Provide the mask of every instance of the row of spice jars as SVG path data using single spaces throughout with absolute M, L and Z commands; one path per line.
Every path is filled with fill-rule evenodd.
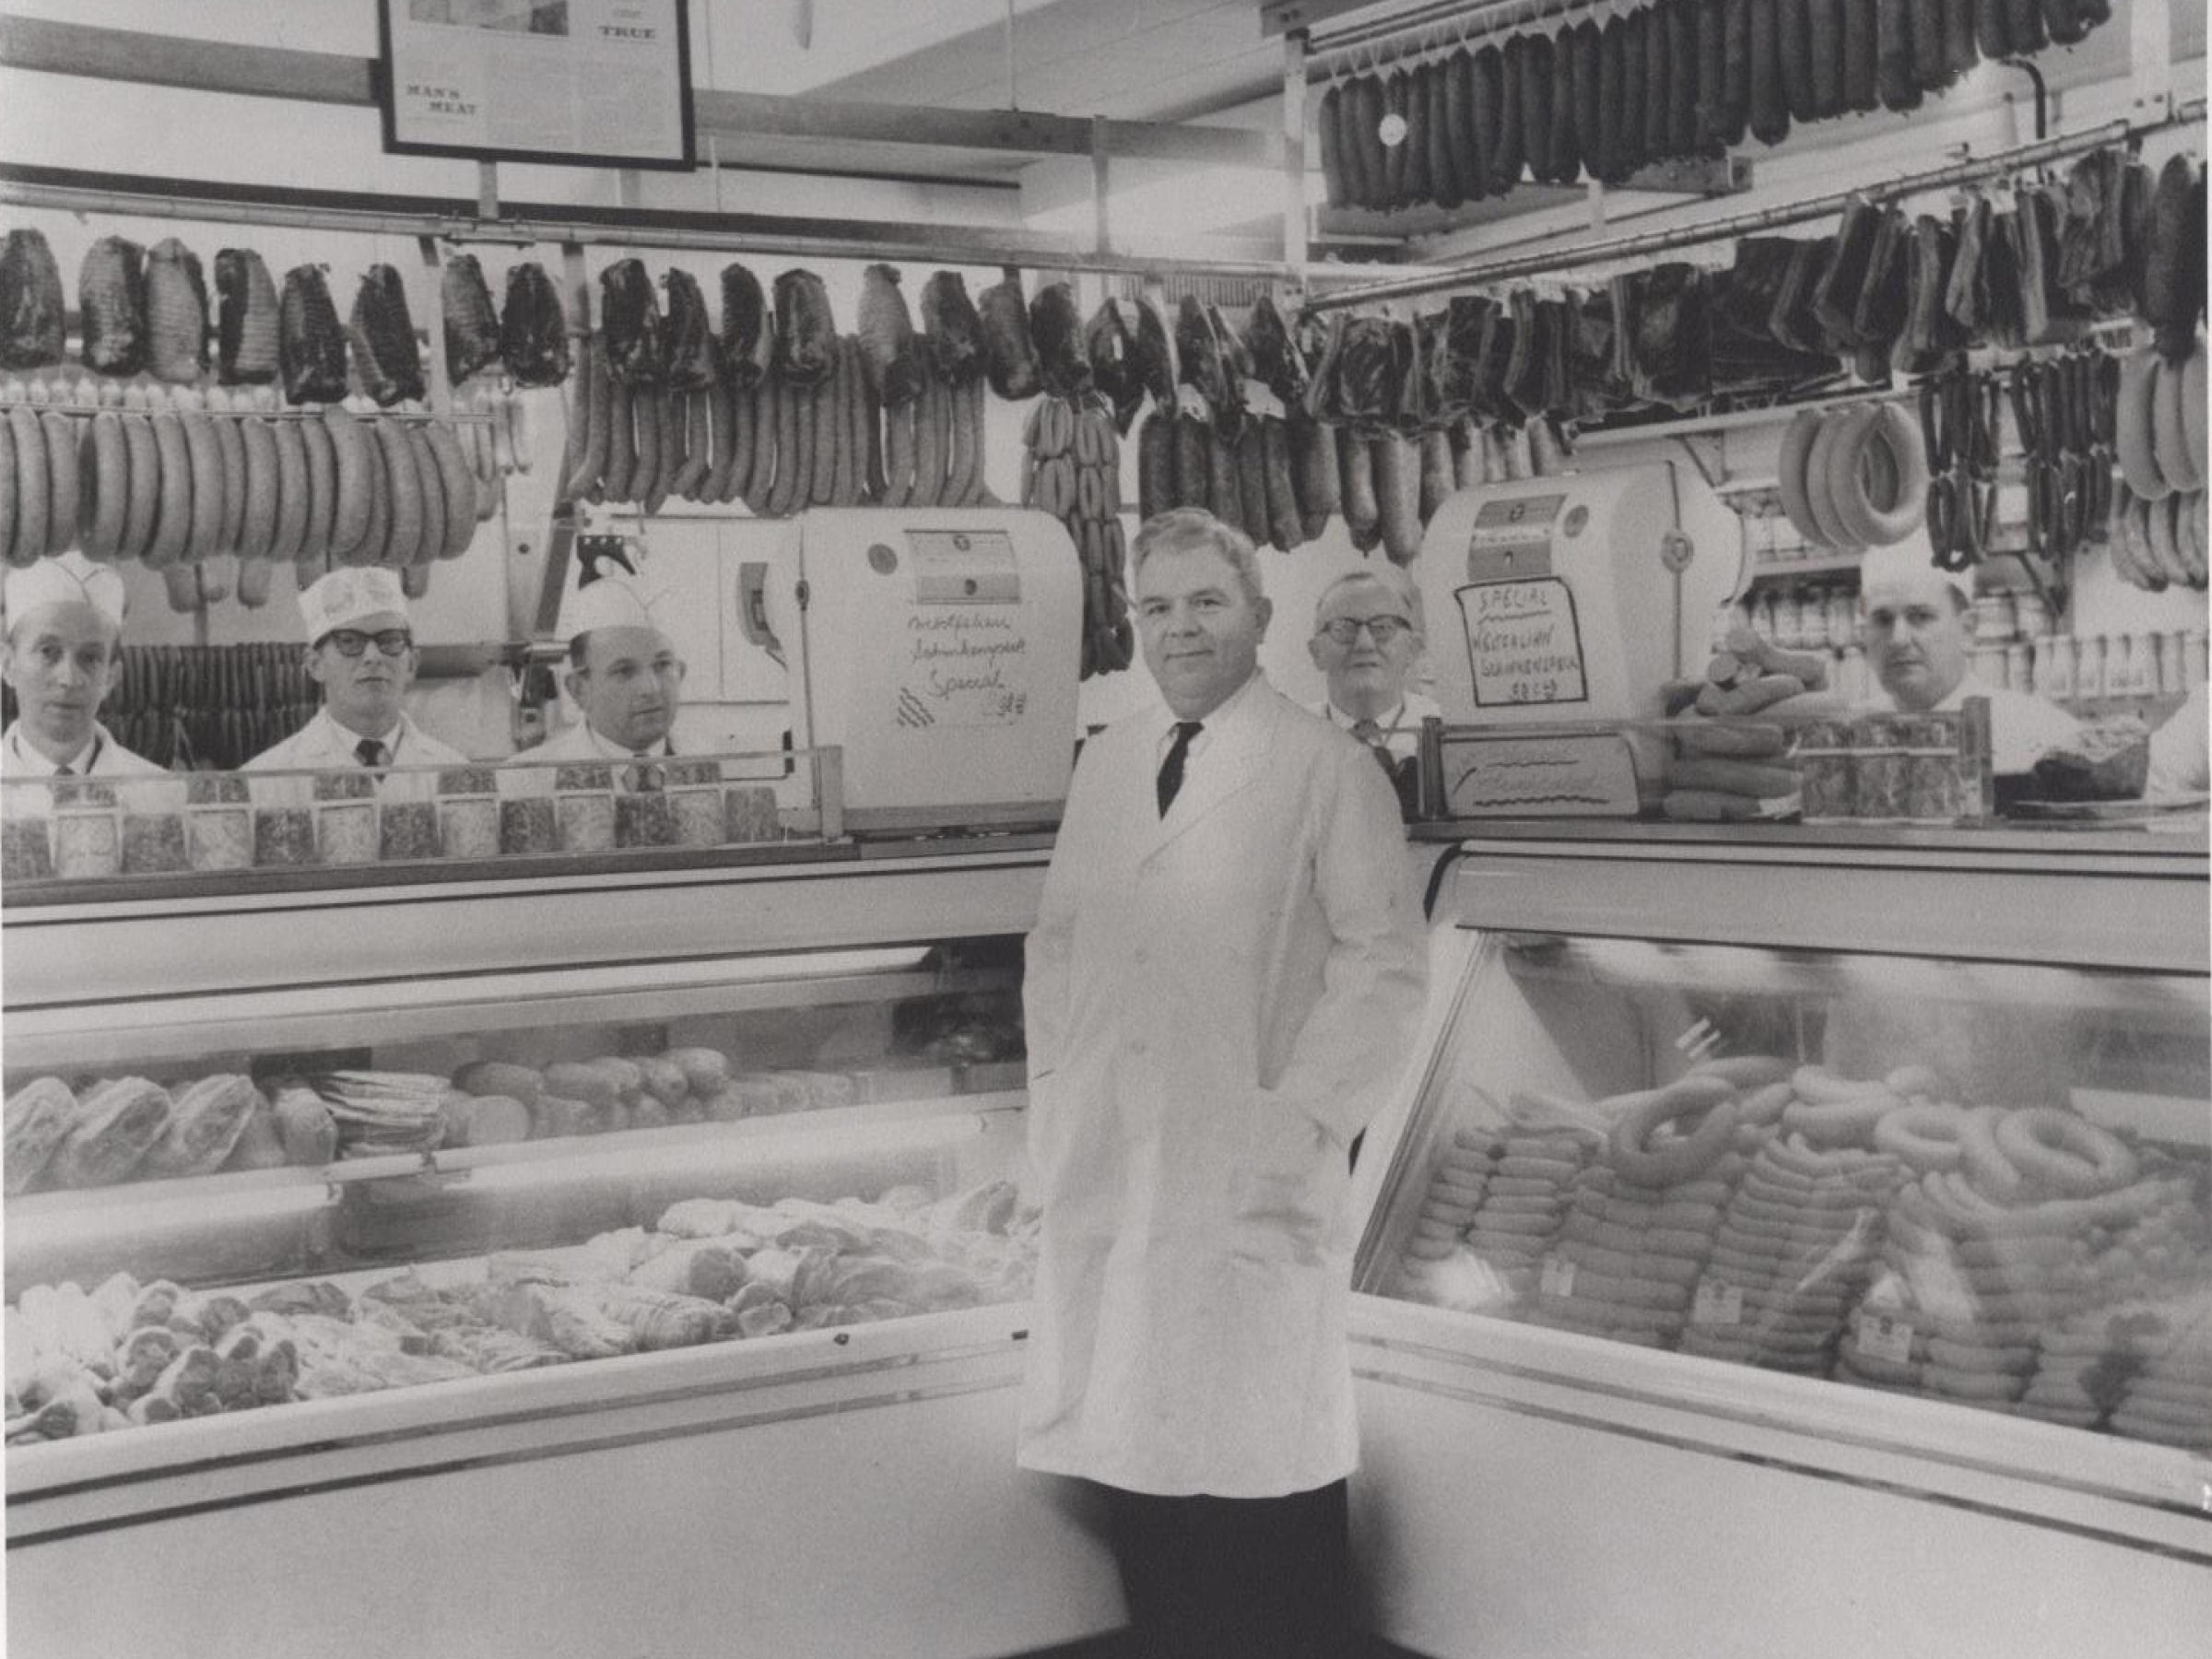
M 1971 650 L 1975 675 L 1986 683 L 2059 700 L 2131 698 L 2180 698 L 2206 678 L 2206 631 L 2175 629 L 2107 634 L 2049 634 L 2001 643 L 1977 641 Z
M 784 835 L 772 787 L 759 783 L 726 783 L 714 759 L 670 759 L 641 781 L 596 762 L 559 766 L 547 780 L 518 777 L 506 769 L 455 768 L 430 774 L 324 772 L 297 779 L 205 773 L 129 779 L 18 780 L 7 782 L 0 822 L 0 878 L 14 880 L 372 864 L 381 862 L 487 859 L 515 854 L 582 853 L 650 847 L 710 847 L 778 841 Z

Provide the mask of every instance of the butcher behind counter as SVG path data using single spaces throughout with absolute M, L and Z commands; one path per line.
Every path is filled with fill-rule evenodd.
M 243 771 L 363 771 L 374 776 L 378 796 L 385 800 L 430 800 L 438 778 L 433 768 L 469 766 L 468 757 L 422 730 L 403 709 L 420 658 L 397 572 L 376 566 L 332 571 L 300 594 L 308 676 L 323 688 L 324 705 L 303 729 L 246 761 Z M 312 778 L 256 779 L 254 797 L 270 803 L 306 804 L 312 796 Z

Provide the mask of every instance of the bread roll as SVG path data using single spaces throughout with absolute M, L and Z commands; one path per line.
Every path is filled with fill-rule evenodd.
M 680 1068 L 690 1091 L 703 1098 L 713 1095 L 728 1078 L 730 1068 L 728 1058 L 719 1051 L 708 1047 L 690 1046 L 669 1050 L 665 1058 Z

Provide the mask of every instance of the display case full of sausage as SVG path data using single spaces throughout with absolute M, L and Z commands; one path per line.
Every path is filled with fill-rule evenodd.
M 1368 1488 L 1388 1492 L 1388 1526 L 1422 1546 L 1378 1557 L 1382 1631 L 1416 1652 L 1486 1651 L 1707 1652 L 1716 1620 L 1793 1635 L 1794 1653 L 1854 1653 L 1895 1626 L 1911 1652 L 2191 1652 L 2212 1602 L 2212 1036 L 2203 845 L 2145 836 L 1838 835 L 1760 851 L 1721 831 L 1661 836 L 1554 827 L 1465 843 L 1441 893 L 1430 1054 L 1363 1184 L 1374 1195 L 1359 1268 L 1357 1348 Z M 1690 1540 L 1707 1572 L 1694 1583 L 1657 1571 Z M 1926 1593 L 1929 1559 L 1948 1561 L 1941 1595 Z
M 1022 1191 L 1020 951 L 1044 853 L 1016 850 L 527 879 L 497 873 L 438 888 L 355 887 L 10 908 L 6 1032 L 6 1413 L 11 1638 L 29 1649 L 141 1651 L 161 1632 L 196 1651 L 235 1641 L 241 1606 L 295 1648 L 336 1651 L 365 1628 L 386 1645 L 487 1651 L 636 1639 L 696 1649 L 740 1621 L 770 1647 L 818 1652 L 869 1621 L 936 1652 L 983 1654 L 1069 1639 L 1109 1622 L 1113 1606 L 1047 1494 L 1017 1482 L 1010 1451 L 1036 1218 Z M 1013 1594 L 949 1605 L 930 1590 L 984 1537 L 1024 1582 Z M 600 1556 L 565 1577 L 543 1570 L 583 1536 Z M 253 1559 L 252 1594 L 206 1597 Z M 529 1595 L 481 1594 L 503 1572 L 536 1585 Z M 605 1524 L 574 1528 L 584 1493 Z

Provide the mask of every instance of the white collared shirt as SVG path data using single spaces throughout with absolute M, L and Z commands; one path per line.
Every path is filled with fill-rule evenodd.
M 1422 723 L 1429 717 L 1441 718 L 1441 708 L 1431 699 L 1416 692 L 1406 692 L 1388 720 L 1377 719 L 1381 745 L 1394 756 L 1405 757 L 1418 753 Z M 1358 718 L 1342 712 L 1325 698 L 1311 708 L 1340 728 L 1352 733 L 1358 724 Z
M 1198 759 L 1210 745 L 1211 740 L 1223 724 L 1233 724 L 1241 712 L 1247 711 L 1254 698 L 1254 688 L 1265 685 L 1265 673 L 1256 668 L 1244 683 L 1201 720 L 1201 729 L 1186 747 L 1186 782 L 1189 764 Z M 1165 721 L 1158 745 L 1156 761 L 1163 762 L 1175 739 L 1177 726 L 1184 722 L 1171 710 L 1163 708 L 1161 712 Z
M 98 776 L 153 775 L 166 769 L 121 747 L 102 724 L 94 722 L 92 737 L 67 763 L 74 774 Z M 20 778 L 48 778 L 57 774 L 61 767 L 24 736 L 19 720 L 9 724 L 5 734 L 0 735 L 0 774 Z
M 299 732 L 247 760 L 240 770 L 249 772 L 282 771 L 316 771 L 366 770 L 357 749 L 363 737 L 338 724 L 325 706 Z M 407 770 L 472 765 L 467 757 L 420 729 L 403 712 L 396 725 L 378 738 L 385 747 L 384 768 L 399 769 L 380 781 L 378 794 L 385 799 L 431 799 L 437 791 L 435 771 Z M 298 796 L 302 802 L 312 797 L 312 783 L 305 779 L 286 781 L 299 783 Z

